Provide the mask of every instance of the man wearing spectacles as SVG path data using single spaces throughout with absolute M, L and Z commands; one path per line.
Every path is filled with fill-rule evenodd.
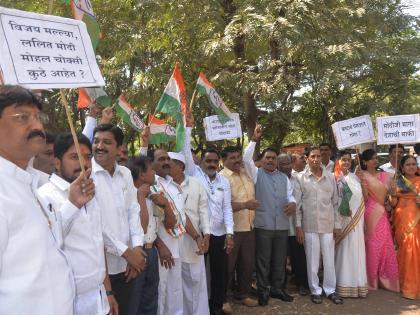
M 45 135 L 43 127 L 46 117 L 42 112 L 42 104 L 30 91 L 18 86 L 0 86 L 0 238 L 0 313 L 4 314 L 67 315 L 73 314 L 74 285 L 70 268 L 63 253 L 58 249 L 51 230 L 53 219 L 50 215 L 42 209 L 34 193 L 38 184 L 38 174 L 29 164 L 30 159 L 37 154 L 45 145 Z

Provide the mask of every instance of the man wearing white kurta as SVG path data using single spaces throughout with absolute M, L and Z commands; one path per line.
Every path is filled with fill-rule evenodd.
M 151 188 L 152 193 L 158 193 L 163 195 L 170 203 L 176 218 L 176 223 L 174 227 L 168 230 L 165 226 L 165 218 L 162 212 L 158 227 L 157 238 L 155 243 L 159 253 L 160 264 L 159 265 L 159 278 L 158 315 L 183 315 L 182 274 L 180 254 L 180 241 L 184 236 L 186 223 L 185 206 L 185 202 L 180 185 L 174 182 L 172 178 L 168 175 L 170 171 L 170 159 L 167 152 L 163 149 L 157 149 L 147 154 L 148 136 L 145 136 L 140 151 L 140 155 L 148 155 L 152 160 L 152 166 L 156 174 L 156 184 Z
M 206 274 L 204 259 L 204 255 L 198 255 L 197 241 L 188 235 L 182 237 L 180 249 L 182 265 L 183 292 L 184 314 L 189 315 L 199 314 L 204 315 L 209 314 Z M 175 181 L 180 182 L 185 203 L 185 211 L 195 229 L 199 234 L 198 238 L 201 239 L 201 234 L 205 236 L 203 240 L 207 245 L 210 235 L 210 231 L 208 215 L 207 192 L 201 183 L 196 179 L 192 177 L 184 175 L 183 170 L 185 167 L 185 157 L 181 154 L 173 152 L 168 152 L 169 156 L 173 162 L 180 162 L 182 169 L 177 165 L 171 164 L 171 175 Z
M 42 122 L 45 122 L 45 116 L 41 113 L 42 105 L 30 91 L 18 86 L 6 86 L 0 86 L 0 231 L 0 315 L 7 315 L 69 315 L 73 314 L 74 284 L 71 274 L 71 270 L 63 253 L 59 249 L 51 232 L 48 214 L 44 213 L 35 196 L 38 178 L 34 169 L 28 165 L 29 160 L 44 147 L 45 139 Z
M 216 315 L 223 314 L 223 305 L 226 299 L 228 273 L 227 266 L 228 262 L 227 257 L 234 247 L 233 230 L 234 223 L 231 202 L 231 192 L 229 180 L 218 173 L 218 169 L 220 161 L 220 155 L 215 149 L 208 149 L 203 152 L 201 157 L 200 166 L 195 165 L 191 151 L 190 143 L 191 133 L 191 127 L 187 127 L 183 152 L 186 163 L 185 173 L 188 175 L 198 179 L 204 187 L 207 193 L 210 230 L 209 250 L 208 250 L 210 270 L 210 297 L 209 301 L 210 309 L 210 313 Z
M 118 165 L 116 162 L 124 137 L 122 130 L 118 127 L 108 124 L 100 124 L 94 130 L 92 169 L 92 176 L 96 189 L 95 198 L 101 210 L 102 219 L 104 226 L 104 236 L 108 271 L 112 287 L 119 305 L 119 315 L 127 315 L 128 311 L 133 283 L 132 279 L 145 269 L 145 257 L 142 249 L 144 233 L 140 223 L 140 207 L 137 200 L 137 192 L 130 172 L 126 167 Z
M 106 274 L 104 251 L 104 243 L 102 235 L 102 223 L 100 210 L 94 198 L 80 208 L 68 202 L 70 182 L 74 182 L 80 173 L 79 161 L 74 159 L 77 155 L 71 133 L 58 134 L 54 150 L 56 161 L 57 174 L 52 174 L 48 183 L 39 188 L 37 192 L 44 209 L 48 209 L 60 217 L 62 228 L 61 233 L 62 247 L 71 264 L 76 284 L 76 315 L 104 315 L 109 313 L 109 307 L 104 282 Z M 86 168 L 91 168 L 91 145 L 89 139 L 84 136 L 78 135 L 80 147 Z

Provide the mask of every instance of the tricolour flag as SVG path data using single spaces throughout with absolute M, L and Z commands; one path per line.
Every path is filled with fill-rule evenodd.
M 231 118 L 231 113 L 230 111 L 216 91 L 214 87 L 206 77 L 203 72 L 199 72 L 199 77 L 197 81 L 196 87 L 196 91 L 202 95 L 206 95 L 210 103 L 218 116 L 220 122 L 223 124 Z
M 83 21 L 87 25 L 87 30 L 90 36 L 92 44 L 94 50 L 96 50 L 98 44 L 101 37 L 100 29 L 95 16 L 92 5 L 90 0 L 70 0 L 70 1 L 75 19 Z
M 176 129 L 170 125 L 168 124 L 163 120 L 161 120 L 151 115 L 149 115 L 150 136 L 149 143 L 158 145 L 162 143 L 166 143 L 175 140 L 176 136 Z
M 124 97 L 121 95 L 118 99 L 115 109 L 117 114 L 122 118 L 122 120 L 136 130 L 139 131 L 143 130 L 146 127 L 140 117 L 130 104 L 126 101 Z
M 101 106 L 104 107 L 110 106 L 112 102 L 111 98 L 106 94 L 105 90 L 101 87 L 96 87 L 98 88 L 79 88 L 78 91 L 79 92 L 77 104 L 77 108 L 79 109 L 88 108 L 91 103 L 96 102 Z
M 182 77 L 181 73 L 179 69 L 178 64 L 176 64 L 172 75 L 158 103 L 156 110 L 157 114 L 159 112 L 164 113 L 170 116 L 174 117 L 177 123 L 176 128 L 176 145 L 174 151 L 179 152 L 182 150 L 184 144 L 185 132 L 185 117 L 187 109 L 187 103 L 184 83 Z

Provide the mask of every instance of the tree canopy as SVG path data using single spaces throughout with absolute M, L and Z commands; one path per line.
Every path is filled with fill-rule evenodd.
M 365 114 L 376 116 L 419 112 L 420 90 L 419 62 L 420 54 L 419 19 L 405 14 L 400 0 L 336 0 L 332 1 L 310 0 L 188 0 L 176 1 L 156 0 L 152 1 L 130 0 L 91 0 L 103 37 L 97 49 L 97 59 L 107 84 L 106 92 L 115 99 L 121 94 L 144 115 L 153 111 L 169 78 L 175 62 L 179 62 L 190 100 L 199 72 L 203 71 L 213 84 L 231 111 L 240 113 L 244 133 L 251 133 L 257 122 L 265 127 L 265 142 L 276 147 L 293 142 L 307 142 L 332 141 L 331 124 L 337 121 Z M 65 118 L 56 93 L 46 93 L 47 110 L 52 119 L 51 129 L 64 129 Z M 49 0 L 2 0 L 4 6 L 47 14 Z M 193 112 L 196 122 L 212 113 L 206 99 L 202 96 L 194 103 Z M 72 17 L 71 7 L 63 1 L 55 0 L 51 14 Z M 201 123 L 194 131 L 195 145 L 201 149 L 206 143 Z M 76 103 L 77 93 L 73 91 L 67 95 L 72 104 Z M 74 105 L 75 118 L 83 124 L 83 113 L 78 113 Z M 126 128 L 130 140 L 137 139 L 133 131 Z

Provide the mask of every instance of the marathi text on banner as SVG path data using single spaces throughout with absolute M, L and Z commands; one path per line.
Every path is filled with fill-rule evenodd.
M 412 115 L 402 115 L 394 116 L 378 117 L 376 121 L 377 127 L 377 144 L 380 145 L 390 144 L 405 143 L 413 143 L 420 142 L 420 114 L 414 114 Z
M 346 148 L 356 145 L 370 142 L 375 141 L 374 131 L 373 130 L 371 119 L 367 114 L 363 116 L 357 117 L 337 122 L 332 125 L 337 147 L 339 150 Z
M 104 82 L 97 64 L 85 23 L 76 20 L 9 9 L 0 7 L 0 53 L 2 57 L 0 61 L 5 83 L 10 84 L 21 85 L 31 89 L 59 88 L 103 86 Z
M 219 120 L 218 115 L 209 116 L 204 118 L 203 120 L 205 131 L 206 139 L 209 141 L 214 141 L 226 139 L 230 139 L 240 137 L 242 137 L 242 132 L 239 115 L 238 113 L 232 113 L 230 118 L 226 123 L 222 124 Z

